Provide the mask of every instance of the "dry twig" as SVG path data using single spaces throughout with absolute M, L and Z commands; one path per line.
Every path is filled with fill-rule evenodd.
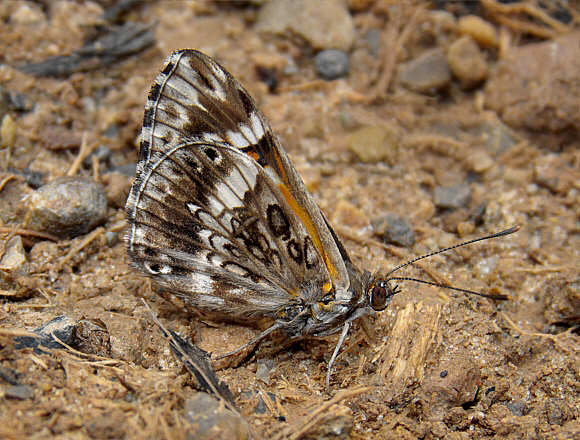
M 66 263 L 68 263 L 73 257 L 76 254 L 93 241 L 97 238 L 105 233 L 105 228 L 99 227 L 92 231 L 91 233 L 84 237 L 82 241 L 75 246 L 71 248 L 68 254 L 55 266 L 55 270 L 57 273 L 61 271 Z
M 570 32 L 571 28 L 547 14 L 544 10 L 532 3 L 525 3 L 501 4 L 494 0 L 482 0 L 481 3 L 495 21 L 518 33 L 524 33 L 541 38 L 550 39 L 556 36 Z M 533 20 L 542 24 L 533 24 Z M 519 18 L 512 18 L 517 15 Z

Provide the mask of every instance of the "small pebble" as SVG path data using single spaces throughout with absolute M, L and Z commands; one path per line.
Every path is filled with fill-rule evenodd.
M 347 148 L 356 155 L 359 160 L 364 163 L 375 163 L 384 161 L 391 165 L 395 163 L 398 155 L 398 137 L 395 130 L 383 125 L 364 126 L 357 130 L 350 135 L 347 141 Z
M 0 260 L 0 269 L 9 273 L 12 277 L 27 276 L 29 267 L 23 245 L 22 240 L 20 236 L 14 236 L 7 243 L 3 254 Z
M 297 36 L 316 50 L 325 49 L 339 49 L 348 51 L 356 39 L 356 31 L 353 16 L 349 11 L 346 2 L 338 1 L 329 1 L 323 2 L 315 1 L 278 0 L 274 2 L 266 1 L 257 14 L 256 21 L 254 28 L 258 33 L 278 36 L 287 39 L 289 34 Z
M 24 112 L 32 110 L 34 108 L 34 104 L 25 94 L 18 92 L 12 91 L 14 92 L 9 92 L 9 99 L 11 107 L 15 110 L 20 112 Z
M 349 71 L 349 58 L 347 53 L 341 50 L 333 49 L 321 51 L 316 55 L 314 61 L 317 74 L 324 79 L 329 80 L 337 79 L 348 75 Z
M 410 61 L 400 65 L 399 76 L 401 82 L 406 88 L 419 93 L 433 95 L 445 88 L 451 83 L 452 78 L 444 50 L 440 48 L 436 48 L 427 51 Z
M 478 136 L 482 139 L 485 149 L 493 153 L 501 153 L 508 150 L 517 143 L 513 136 L 510 133 L 507 127 L 497 119 L 492 121 L 484 121 L 478 126 L 477 130 Z
M 415 239 L 412 228 L 408 220 L 396 214 L 389 213 L 381 217 L 372 219 L 371 220 L 371 225 L 374 231 L 374 234 L 378 236 L 386 243 L 404 247 L 410 247 L 414 245 Z
M 263 399 L 261 397 L 257 405 L 254 407 L 253 412 L 256 414 L 265 414 L 267 410 L 267 407 Z
M 535 183 L 540 186 L 547 188 L 554 193 L 564 194 L 576 184 L 577 178 L 577 172 L 561 156 L 554 154 L 550 154 L 537 158 L 534 165 L 534 174 L 533 178 Z
M 450 45 L 447 54 L 447 59 L 450 71 L 459 81 L 462 88 L 466 90 L 474 88 L 484 82 L 487 77 L 488 71 L 487 63 L 484 55 L 477 44 L 474 39 L 467 35 L 460 38 Z
M 472 194 L 470 186 L 465 183 L 448 187 L 436 186 L 434 192 L 434 203 L 438 208 L 447 209 L 454 209 L 467 207 L 471 201 Z
M 556 134 L 565 132 L 576 133 L 580 130 L 580 63 L 580 47 L 578 33 L 570 33 L 539 43 L 533 43 L 522 45 L 514 45 L 507 48 L 498 61 L 486 82 L 484 94 L 485 108 L 501 116 L 502 121 L 511 127 L 525 129 L 535 132 L 552 133 Z
M 485 151 L 477 151 L 466 159 L 466 164 L 476 173 L 480 174 L 485 172 L 489 170 L 494 166 L 495 162 L 493 158 Z
M 16 124 L 10 114 L 5 114 L 2 119 L 0 127 L 0 148 L 12 148 L 15 140 Z
M 32 390 L 29 386 L 25 385 L 14 385 L 6 388 L 5 391 L 5 397 L 9 398 L 21 400 L 25 400 L 31 398 L 33 394 Z
M 4 381 L 12 385 L 18 385 L 19 380 L 22 375 L 22 374 L 15 370 L 6 367 L 0 366 L 0 378 Z
M 259 363 L 257 367 L 256 375 L 256 379 L 261 381 L 265 383 L 267 386 L 270 382 L 270 376 L 271 370 L 268 366 L 263 363 Z
M 104 130 L 103 135 L 111 139 L 112 139 L 116 138 L 119 134 L 119 127 L 115 124 L 111 124 Z
M 482 48 L 497 48 L 499 39 L 495 27 L 490 23 L 478 16 L 469 15 L 460 18 L 458 21 L 459 32 L 464 35 L 470 35 Z
M 109 231 L 105 233 L 105 237 L 107 244 L 108 247 L 114 247 L 120 241 L 118 233 L 111 231 Z
M 124 175 L 134 178 L 136 173 L 137 165 L 136 163 L 129 163 L 131 164 L 120 165 L 122 166 L 111 167 L 110 170 L 112 172 L 118 172 Z
M 519 417 L 523 416 L 526 408 L 526 403 L 523 401 L 513 401 L 511 402 L 506 404 L 506 406 L 511 413 L 518 417 Z
M 376 57 L 380 55 L 381 35 L 381 31 L 376 28 L 371 28 L 364 36 L 363 40 L 368 44 L 368 48 L 371 55 Z
M 470 235 L 474 233 L 475 231 L 475 226 L 474 222 L 470 221 L 462 221 L 457 224 L 457 231 L 460 237 L 465 237 Z
M 104 187 L 99 183 L 89 180 L 77 178 L 61 178 L 41 187 L 27 196 L 25 204 L 28 209 L 29 220 L 28 227 L 34 230 L 51 234 L 63 238 L 71 238 L 85 234 L 105 222 L 107 213 L 107 202 Z
M 353 117 L 351 113 L 345 110 L 345 111 L 340 112 L 338 116 L 338 120 L 342 128 L 348 131 L 351 131 L 360 128 L 360 124 L 358 120 L 354 117 Z
M 203 392 L 198 392 L 185 401 L 185 419 L 191 424 L 186 427 L 186 439 L 212 440 L 221 439 L 237 439 L 241 440 L 250 438 L 250 427 L 246 421 L 238 415 L 226 408 L 215 397 Z

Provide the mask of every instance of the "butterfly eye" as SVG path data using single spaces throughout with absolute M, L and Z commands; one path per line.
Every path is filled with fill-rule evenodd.
M 370 304 L 372 308 L 376 311 L 381 311 L 385 309 L 388 303 L 387 300 L 389 291 L 387 283 L 385 281 L 381 281 L 373 286 L 370 295 Z

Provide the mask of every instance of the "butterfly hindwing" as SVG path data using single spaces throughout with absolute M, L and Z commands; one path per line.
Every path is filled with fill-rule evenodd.
M 330 278 L 323 259 L 296 213 L 285 202 L 284 195 L 255 161 L 228 145 L 185 143 L 167 146 L 167 152 L 157 152 L 144 168 L 134 185 L 128 202 L 128 216 L 131 226 L 128 238 L 128 251 L 137 267 L 174 291 L 184 293 L 200 308 L 207 309 L 207 304 L 198 302 L 199 294 L 224 296 L 224 283 L 235 281 L 238 286 L 246 286 L 241 290 L 225 289 L 232 297 L 236 296 L 237 305 L 229 315 L 233 316 L 266 307 L 273 311 L 287 306 L 301 296 L 301 287 L 307 282 L 321 286 Z M 244 303 L 263 294 L 268 291 L 268 300 L 259 306 Z

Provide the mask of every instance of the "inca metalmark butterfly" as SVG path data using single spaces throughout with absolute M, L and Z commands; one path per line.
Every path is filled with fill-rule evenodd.
M 384 310 L 398 290 L 389 281 L 408 279 L 389 276 L 402 267 L 426 256 L 407 262 L 383 276 L 371 274 L 356 267 L 310 194 L 264 117 L 247 92 L 227 71 L 211 58 L 196 50 L 180 50 L 171 55 L 151 88 L 145 109 L 137 174 L 126 207 L 130 229 L 127 236 L 127 250 L 134 267 L 209 316 L 247 323 L 270 320 L 272 325 L 246 346 L 258 342 L 275 330 L 283 330 L 290 339 L 328 335 L 341 331 L 340 339 L 328 366 L 327 389 L 332 365 L 353 321 L 361 316 Z M 516 232 L 514 228 L 470 242 Z M 506 299 L 501 295 L 482 295 L 497 299 Z

